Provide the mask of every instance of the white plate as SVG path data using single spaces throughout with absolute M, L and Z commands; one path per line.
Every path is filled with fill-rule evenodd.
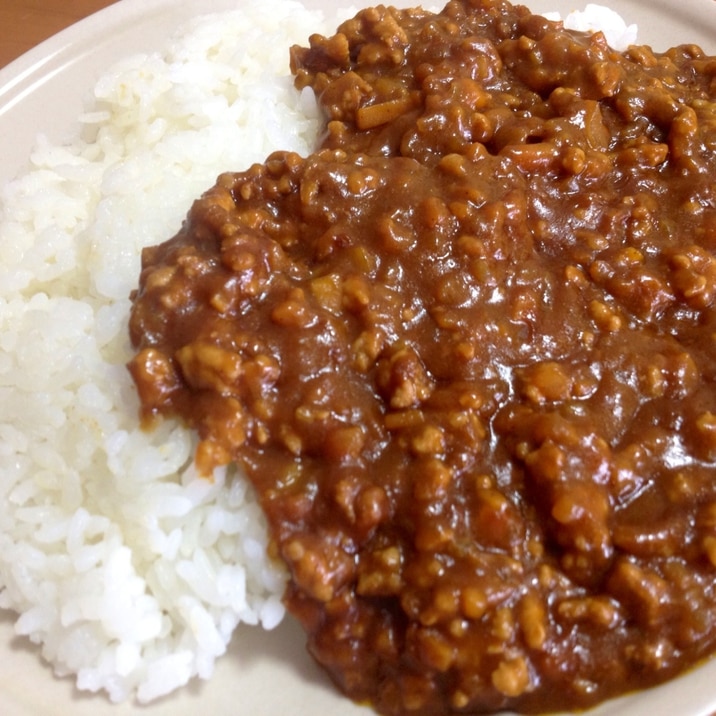
M 123 0 L 53 37 L 0 71 L 0 184 L 13 177 L 25 164 L 38 130 L 57 141 L 75 131 L 74 118 L 81 112 L 83 98 L 97 76 L 112 62 L 130 53 L 155 49 L 185 20 L 197 14 L 234 7 L 238 0 Z M 148 716 L 192 716 L 200 711 L 215 716 L 277 716 L 283 713 L 292 716 L 370 716 L 371 712 L 340 697 L 305 652 L 303 636 L 296 625 L 289 620 L 271 634 L 247 627 L 240 628 L 229 654 L 220 660 L 214 678 L 208 683 L 196 681 L 178 693 L 140 711 Z M 126 716 L 139 710 L 130 704 L 113 706 L 103 697 L 77 693 L 71 680 L 55 679 L 28 641 L 13 636 L 11 615 L 0 611 L 0 713 L 4 716 Z M 696 42 L 711 54 L 716 54 L 716 4 L 711 0 L 612 0 L 612 4 L 629 23 L 639 23 L 639 40 L 660 49 L 683 42 Z M 583 716 L 675 716 L 710 716 L 716 713 L 716 659 L 669 684 L 603 705 Z M 582 7 L 586 0 L 525 0 L 534 11 L 558 10 L 563 14 Z M 304 0 L 309 7 L 332 7 L 332 0 Z

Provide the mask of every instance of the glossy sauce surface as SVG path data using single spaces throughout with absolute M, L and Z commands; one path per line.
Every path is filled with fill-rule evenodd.
M 310 650 L 346 693 L 386 714 L 474 713 L 507 708 L 528 711 L 575 708 L 668 678 L 711 652 L 716 644 L 716 311 L 716 60 L 690 45 L 657 55 L 643 47 L 615 54 L 600 37 L 578 35 L 502 1 L 451 2 L 441 14 L 380 8 L 363 11 L 331 38 L 312 37 L 310 47 L 291 50 L 297 85 L 313 87 L 328 117 L 321 150 L 307 158 L 279 152 L 246 172 L 226 174 L 194 206 L 177 237 L 145 252 L 130 328 L 138 353 L 130 366 L 147 416 L 177 414 L 200 432 L 199 466 L 239 461 L 260 494 L 278 553 L 291 570 L 286 602 L 307 630 Z

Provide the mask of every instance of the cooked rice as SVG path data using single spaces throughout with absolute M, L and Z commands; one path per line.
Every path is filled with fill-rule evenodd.
M 295 93 L 287 66 L 287 48 L 316 31 L 330 32 L 338 20 L 324 21 L 292 0 L 247 0 L 237 11 L 199 18 L 182 29 L 162 52 L 131 57 L 114 66 L 96 84 L 93 100 L 82 118 L 85 134 L 70 146 L 59 146 L 39 137 L 27 173 L 1 189 L 0 205 L 0 607 L 18 613 L 15 631 L 30 638 L 59 675 L 74 675 L 79 690 L 106 691 L 113 702 L 133 698 L 145 703 L 180 687 L 195 676 L 208 678 L 239 622 L 273 628 L 283 617 L 284 570 L 266 557 L 267 527 L 254 495 L 243 478 L 219 469 L 211 481 L 197 477 L 193 467 L 194 436 L 170 420 L 148 433 L 137 426 L 138 402 L 125 365 L 131 354 L 126 327 L 130 292 L 137 282 L 141 247 L 166 239 L 177 230 L 191 202 L 224 170 L 245 168 L 276 149 L 310 152 L 320 122 L 312 95 Z
M 281 147 L 307 154 L 316 137 L 318 116 L 312 96 L 295 94 L 287 66 L 287 48 L 322 26 L 320 18 L 292 1 L 243 2 L 239 11 L 199 18 L 180 31 L 163 52 L 128 58 L 111 69 L 96 84 L 93 102 L 83 117 L 86 138 L 59 147 L 40 137 L 32 154 L 32 169 L 2 189 L 0 213 L 0 606 L 19 613 L 15 630 L 37 643 L 58 674 L 75 674 L 79 689 L 106 690 L 114 702 L 134 696 L 143 703 L 175 689 L 196 675 L 207 678 L 239 622 L 273 628 L 283 617 L 284 570 L 266 557 L 267 534 L 263 515 L 248 484 L 220 469 L 211 481 L 197 477 L 193 468 L 194 436 L 170 421 L 147 433 L 137 426 L 138 404 L 125 364 L 131 355 L 126 326 L 130 292 L 138 280 L 140 248 L 168 238 L 178 229 L 190 203 L 226 168 L 243 168 Z
M 566 28 L 582 32 L 594 32 L 601 31 L 604 35 L 607 42 L 614 49 L 622 51 L 637 41 L 637 27 L 634 23 L 628 25 L 618 13 L 610 8 L 598 4 L 588 3 L 583 10 L 575 10 L 568 13 L 562 18 L 559 13 L 545 13 L 546 17 L 555 20 L 562 20 Z

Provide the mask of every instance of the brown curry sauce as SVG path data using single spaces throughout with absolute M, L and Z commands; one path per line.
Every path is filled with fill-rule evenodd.
M 306 158 L 279 152 L 245 172 L 226 174 L 193 206 L 178 236 L 144 252 L 139 291 L 134 293 L 130 332 L 138 353 L 130 365 L 146 417 L 176 414 L 200 433 L 199 466 L 237 461 L 259 493 L 277 552 L 290 569 L 286 605 L 305 627 L 311 652 L 346 693 L 386 714 L 476 713 L 509 708 L 528 712 L 577 708 L 670 678 L 716 650 L 716 59 L 691 45 L 656 53 L 642 46 L 617 54 L 599 36 L 577 34 L 501 0 L 452 1 L 441 14 L 377 8 L 362 11 L 330 38 L 312 36 L 309 48 L 292 48 L 296 85 L 313 87 L 328 118 L 320 152 Z

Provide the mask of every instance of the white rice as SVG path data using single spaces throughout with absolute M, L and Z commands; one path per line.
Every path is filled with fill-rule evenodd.
M 58 674 L 75 674 L 78 688 L 106 692 L 114 702 L 133 697 L 144 703 L 185 684 L 192 676 L 208 677 L 239 622 L 274 628 L 283 618 L 284 570 L 266 558 L 267 535 L 263 515 L 245 481 L 217 470 L 213 482 L 198 478 L 193 468 L 194 436 L 170 421 L 151 433 L 138 427 L 138 403 L 125 364 L 132 354 L 127 335 L 128 295 L 138 280 L 140 248 L 169 238 L 178 229 L 190 203 L 226 169 L 243 169 L 279 147 L 309 153 L 318 131 L 318 114 L 311 94 L 296 94 L 287 67 L 288 47 L 323 26 L 321 18 L 290 1 L 262 0 L 242 3 L 240 11 L 200 18 L 183 29 L 161 53 L 128 58 L 107 72 L 94 88 L 94 99 L 84 116 L 85 136 L 70 146 L 54 146 L 41 136 L 32 155 L 32 169 L 1 190 L 0 211 L 0 606 L 20 614 L 14 630 L 35 642 Z
M 162 52 L 125 59 L 101 77 L 84 117 L 85 133 L 70 146 L 56 146 L 40 136 L 27 173 L 3 188 L 0 197 L 0 607 L 18 613 L 15 631 L 34 642 L 59 675 L 74 675 L 79 690 L 105 691 L 113 702 L 133 698 L 145 703 L 186 684 L 193 677 L 208 678 L 239 622 L 273 628 L 283 617 L 284 570 L 266 557 L 266 523 L 252 491 L 242 478 L 217 469 L 213 481 L 198 478 L 193 467 L 194 436 L 169 420 L 150 433 L 138 428 L 138 401 L 124 363 L 133 355 L 127 337 L 128 296 L 138 280 L 141 247 L 169 238 L 178 229 L 190 203 L 224 170 L 245 168 L 277 149 L 311 152 L 320 122 L 311 92 L 295 93 L 287 66 L 287 48 L 317 31 L 332 32 L 338 19 L 324 20 L 292 0 L 244 0 L 239 11 L 200 18 L 184 28 Z
M 609 46 L 619 51 L 626 50 L 629 46 L 635 44 L 637 37 L 637 26 L 633 24 L 627 24 L 623 18 L 615 11 L 608 7 L 596 4 L 590 3 L 585 6 L 584 10 L 575 10 L 570 12 L 562 18 L 559 13 L 544 13 L 547 18 L 554 20 L 563 19 L 564 27 L 581 32 L 592 32 L 602 31 Z

